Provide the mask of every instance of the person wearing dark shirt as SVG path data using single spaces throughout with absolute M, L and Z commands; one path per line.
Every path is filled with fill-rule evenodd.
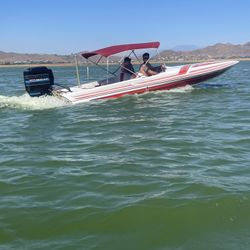
M 120 81 L 123 81 L 128 80 L 134 77 L 132 76 L 135 76 L 135 71 L 133 66 L 131 62 L 131 58 L 127 57 L 125 57 L 123 63 L 122 62 L 121 68 Z

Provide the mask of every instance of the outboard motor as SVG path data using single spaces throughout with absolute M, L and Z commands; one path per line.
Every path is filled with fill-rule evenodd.
M 28 92 L 31 97 L 40 96 L 47 94 L 51 94 L 52 88 L 54 84 L 54 76 L 52 70 L 47 68 L 48 67 L 31 67 L 33 68 L 29 68 L 23 72 L 25 89 Z

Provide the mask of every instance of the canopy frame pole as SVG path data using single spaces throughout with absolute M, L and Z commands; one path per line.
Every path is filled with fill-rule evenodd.
M 80 84 L 80 80 L 79 68 L 77 56 L 75 53 L 75 60 L 76 70 L 77 80 L 78 86 L 80 89 L 81 82 Z
M 98 65 L 101 60 L 103 57 L 104 56 L 100 56 L 96 63 Z
M 132 74 L 136 76 L 137 74 L 129 69 L 122 65 L 121 64 L 119 68 L 123 68 L 130 72 Z
M 134 49 L 132 52 L 138 61 L 138 62 L 142 63 L 142 62 L 138 57 L 134 51 Z
M 163 62 L 163 64 L 165 67 L 165 63 L 162 57 L 161 56 L 161 55 L 157 47 L 156 53 L 157 51 L 157 56 L 158 56 L 161 62 Z
M 108 85 L 109 81 L 109 58 L 108 56 L 106 61 L 107 63 L 107 77 L 106 82 Z
M 113 74 L 115 74 L 121 67 L 126 68 L 124 67 L 123 67 L 121 61 L 123 61 L 125 57 L 124 55 L 120 60 L 119 63 L 119 67 L 113 71 Z M 139 60 L 135 54 L 133 49 L 129 54 L 128 57 L 130 57 L 130 56 L 133 52 L 136 57 L 138 61 Z M 130 71 L 129 69 L 128 71 Z
M 87 75 L 87 82 L 89 82 L 89 64 L 87 59 L 86 75 Z
M 89 61 L 100 68 L 105 71 L 107 71 L 107 69 L 96 62 L 93 61 L 89 59 L 86 59 Z M 113 72 L 109 71 L 109 73 L 115 76 L 116 76 Z

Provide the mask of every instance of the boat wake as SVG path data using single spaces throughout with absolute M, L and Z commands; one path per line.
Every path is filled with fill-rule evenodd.
M 0 95 L 0 109 L 5 108 L 21 109 L 28 110 L 42 110 L 55 108 L 68 106 L 72 105 L 66 101 L 62 99 L 60 99 L 54 96 L 49 96 L 31 97 L 27 94 L 25 94 L 21 96 L 6 96 Z M 188 85 L 184 87 L 174 88 L 176 89 L 167 90 L 167 92 L 172 93 L 184 93 L 189 92 L 193 90 L 193 86 Z M 159 93 L 163 93 L 163 91 L 157 91 L 159 92 L 155 92 L 155 94 Z M 148 95 L 148 92 L 144 93 Z
M 4 96 L 0 95 L 0 109 L 3 108 L 26 109 L 24 110 L 41 110 L 55 108 L 65 106 L 70 104 L 61 99 L 51 96 L 31 97 L 27 94 L 25 94 L 21 96 Z
M 183 93 L 190 92 L 195 89 L 192 87 L 194 86 L 188 85 L 185 86 L 176 88 L 175 88 L 168 90 L 167 91 L 171 93 Z

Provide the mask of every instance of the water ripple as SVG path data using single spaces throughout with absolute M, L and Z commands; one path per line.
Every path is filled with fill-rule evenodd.
M 244 248 L 249 245 L 250 172 L 249 167 L 250 128 L 249 124 L 250 108 L 249 61 L 239 64 L 223 75 L 198 86 L 170 91 L 162 91 L 140 95 L 128 96 L 118 99 L 93 102 L 72 106 L 51 97 L 33 99 L 21 94 L 21 86 L 14 91 L 20 71 L 16 69 L 9 70 L 1 81 L 0 112 L 1 121 L 0 154 L 0 246 L 4 249 L 97 249 L 198 249 L 208 248 L 215 249 L 219 246 L 226 249 Z M 66 81 L 71 81 L 67 74 L 73 69 L 63 68 L 55 71 Z

